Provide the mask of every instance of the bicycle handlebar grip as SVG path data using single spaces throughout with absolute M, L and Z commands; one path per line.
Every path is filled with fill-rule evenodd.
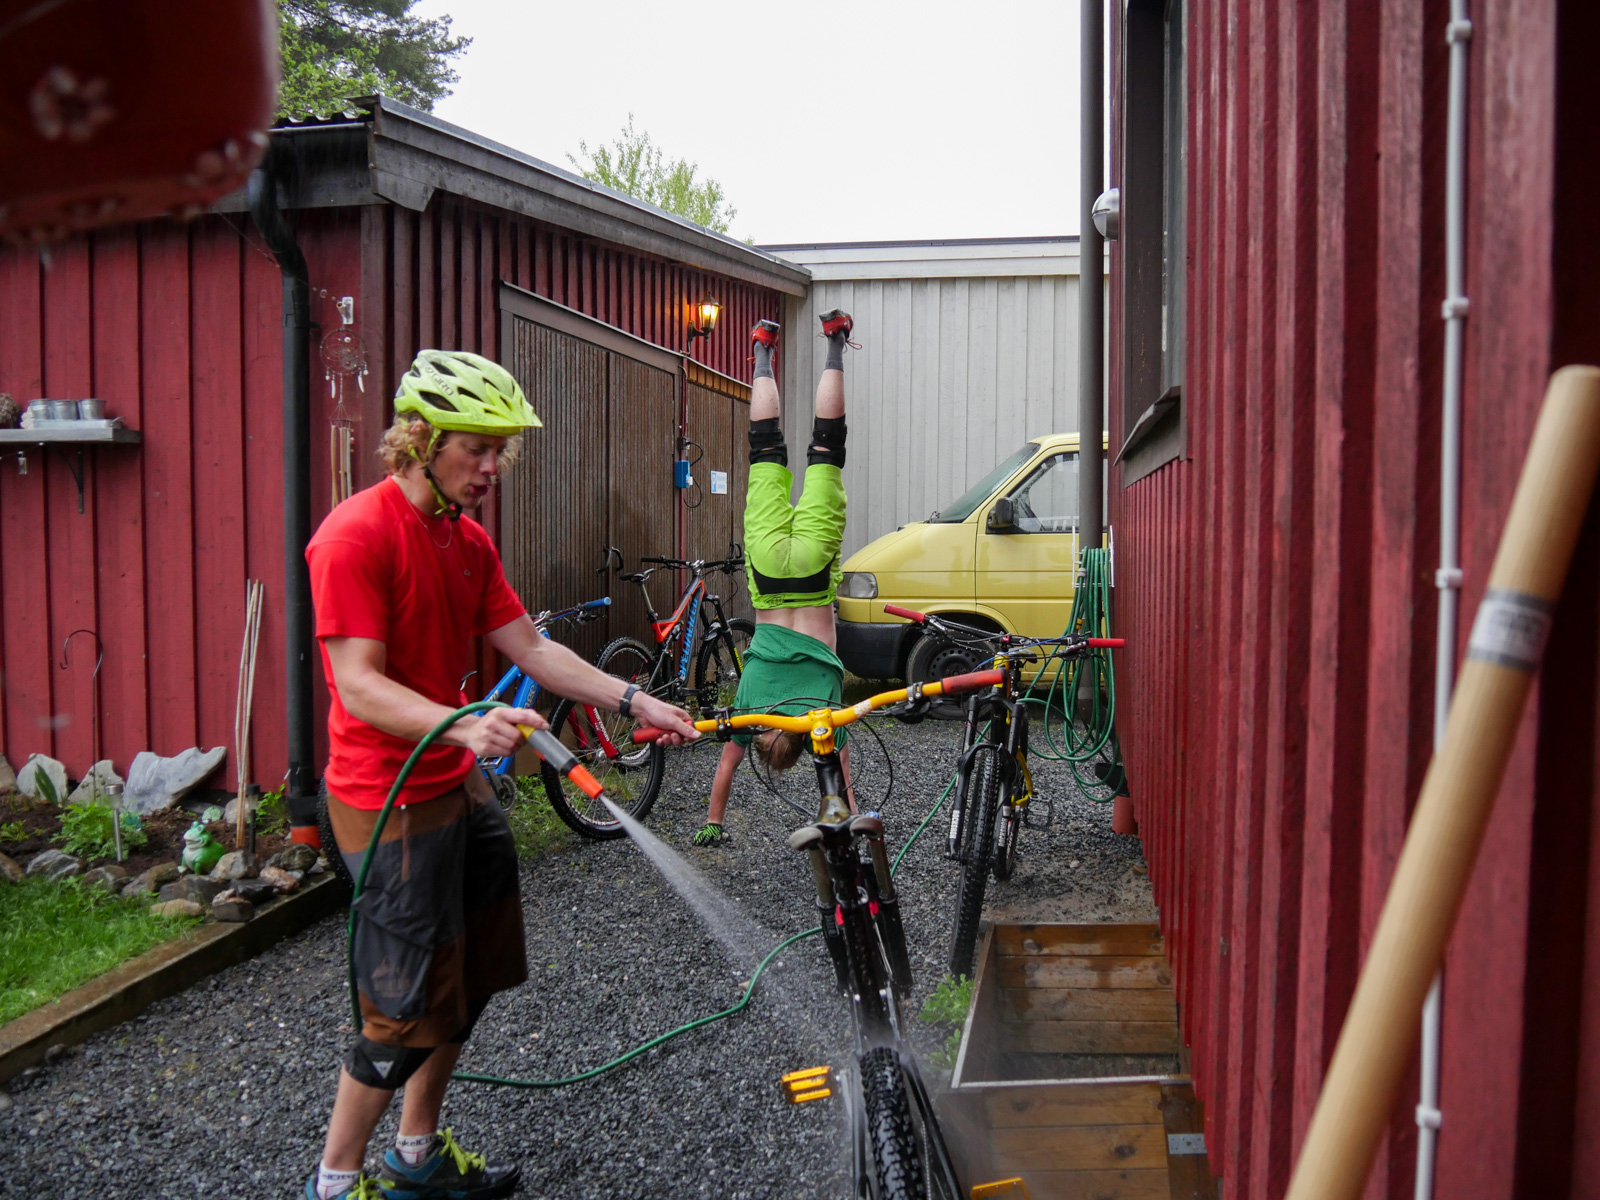
M 926 614 L 891 604 L 884 604 L 884 610 L 886 614 L 903 618 L 918 624 L 926 622 L 927 618 Z
M 1090 647 L 1109 648 L 1123 648 L 1125 645 L 1125 639 L 1119 638 L 1088 638 L 1087 643 Z
M 641 726 L 633 731 L 631 738 L 635 744 L 643 744 L 653 742 L 666 735 L 667 731 L 659 727 L 647 726 Z
M 996 668 L 984 671 L 969 673 L 940 680 L 941 695 L 951 695 L 999 685 L 1004 681 L 1004 673 Z
M 641 562 L 661 564 L 667 564 L 672 561 L 666 558 L 655 556 L 641 556 L 639 560 Z
M 586 609 L 595 609 L 605 607 L 609 607 L 612 603 L 611 598 L 608 596 L 602 598 L 584 603 L 582 607 Z

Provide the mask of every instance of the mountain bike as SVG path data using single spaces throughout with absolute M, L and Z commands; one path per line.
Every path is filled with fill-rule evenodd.
M 1013 875 L 1021 830 L 1035 794 L 1028 762 L 1028 711 L 1021 678 L 1024 665 L 1039 663 L 1042 673 L 1053 660 L 1068 660 L 1123 646 L 1123 639 L 1076 636 L 1036 639 L 975 628 L 891 604 L 883 606 L 886 613 L 906 619 L 958 646 L 994 651 L 993 666 L 1001 678 L 988 692 L 968 695 L 958 786 L 947 835 L 947 856 L 962 865 L 955 907 L 949 965 L 952 975 L 971 975 L 988 876 L 1004 881 Z
M 915 718 L 925 715 L 929 699 L 995 687 L 1004 681 L 1003 671 L 988 670 L 882 693 L 844 710 L 819 709 L 798 717 L 769 714 L 729 715 L 726 709 L 695 727 L 723 742 L 743 728 L 777 729 L 808 734 L 820 794 L 819 819 L 790 835 L 790 846 L 808 855 L 815 885 L 815 901 L 838 992 L 849 1000 L 855 1035 L 855 1065 L 843 1089 L 853 1141 L 853 1196 L 858 1200 L 959 1200 L 963 1195 L 929 1096 L 906 1038 L 904 1004 L 912 991 L 912 972 L 880 815 L 851 813 L 835 731 L 882 707 L 892 716 Z M 647 743 L 664 731 L 645 726 L 633 732 L 634 740 Z
M 603 647 L 595 661 L 597 667 L 673 704 L 704 711 L 732 704 L 754 627 L 747 619 L 726 617 L 721 597 L 709 591 L 706 577 L 718 571 L 731 576 L 743 569 L 743 551 L 735 542 L 724 560 L 685 560 L 644 556 L 639 562 L 653 565 L 629 574 L 617 548 L 607 546 L 600 574 L 609 573 L 614 559 L 619 579 L 638 585 L 657 644 L 652 648 L 632 637 L 618 637 Z M 550 717 L 551 731 L 570 748 L 614 802 L 642 821 L 658 797 L 664 771 L 664 750 L 655 744 L 635 745 L 627 739 L 637 720 L 563 699 Z M 603 840 L 625 837 L 625 829 L 601 803 L 559 777 L 546 773 L 545 780 L 552 804 L 565 823 L 587 837 Z M 690 577 L 670 618 L 661 619 L 652 604 L 647 583 L 659 567 L 688 570 Z M 690 663 L 694 663 L 694 687 L 690 687 Z

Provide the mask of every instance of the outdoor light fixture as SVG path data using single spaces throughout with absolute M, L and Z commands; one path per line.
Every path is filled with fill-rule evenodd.
M 721 313 L 722 306 L 715 298 L 708 296 L 690 307 L 689 332 L 691 341 L 696 337 L 707 337 L 714 331 Z
M 1094 203 L 1091 213 L 1094 224 L 1104 238 L 1108 240 L 1118 240 L 1120 229 L 1120 188 L 1111 188 L 1101 194 Z

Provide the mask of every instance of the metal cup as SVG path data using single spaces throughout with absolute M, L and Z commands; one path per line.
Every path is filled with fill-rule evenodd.
M 35 421 L 51 419 L 51 401 L 40 399 L 29 403 L 27 411 Z
M 76 405 L 78 419 L 96 421 L 105 419 L 105 402 L 100 399 L 84 399 L 78 401 Z
M 65 420 L 76 420 L 78 416 L 77 402 L 69 400 L 53 400 L 48 402 L 50 407 L 49 419 L 58 421 Z

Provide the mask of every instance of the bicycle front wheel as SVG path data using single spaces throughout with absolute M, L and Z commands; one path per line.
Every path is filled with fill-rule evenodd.
M 898 1054 L 892 1047 L 878 1047 L 862 1053 L 858 1060 L 864 1108 L 867 1140 L 873 1162 L 871 1168 L 876 1185 L 875 1200 L 923 1200 L 927 1196 L 926 1179 L 913 1112 Z
M 984 896 L 993 857 L 1000 801 L 1002 747 L 985 745 L 974 750 L 966 821 L 972 823 L 972 837 L 963 860 L 961 877 L 956 900 L 955 918 L 949 967 L 953 975 L 971 977 Z
M 606 796 L 636 820 L 644 820 L 657 798 L 664 773 L 664 750 L 658 743 L 636 746 L 630 736 L 641 720 L 563 699 L 552 714 L 551 730 L 576 756 L 601 785 Z M 544 764 L 541 774 L 548 799 L 560 819 L 578 834 L 598 841 L 626 837 L 626 831 L 610 810 Z M 598 669 L 645 687 L 649 681 L 652 664 L 650 653 L 640 641 L 621 637 L 608 644 L 595 661 Z
M 700 647 L 696 665 L 696 694 L 699 713 L 703 716 L 719 708 L 730 707 L 734 704 L 746 655 L 754 633 L 754 623 L 742 618 L 734 618 L 727 621 L 723 631 L 713 638 L 705 640 Z

